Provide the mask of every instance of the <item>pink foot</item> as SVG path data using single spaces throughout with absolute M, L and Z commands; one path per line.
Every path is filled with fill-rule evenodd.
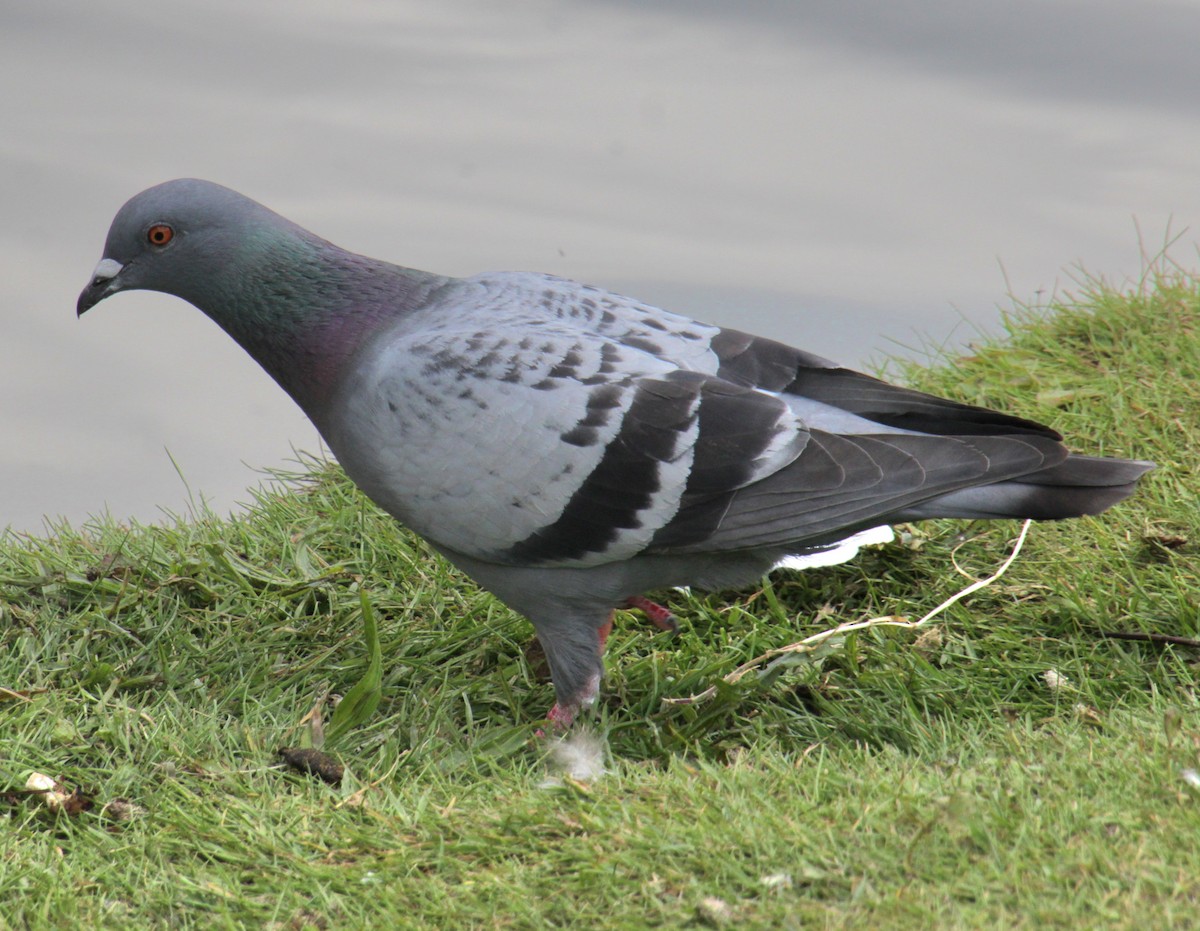
M 567 705 L 556 702 L 546 715 L 553 734 L 561 734 L 569 729 L 580 709 L 590 706 L 595 703 L 599 693 L 600 675 L 595 674 L 577 696 L 577 700 Z M 611 627 L 611 619 L 597 631 L 602 648 Z M 538 729 L 535 733 L 536 737 L 543 738 L 547 736 L 544 730 Z
M 576 713 L 573 709 L 565 708 L 556 702 L 549 711 L 546 716 L 551 726 L 553 733 L 561 733 L 567 730 L 573 721 Z M 538 737 L 546 737 L 545 732 L 539 729 L 536 733 Z
M 631 609 L 640 610 L 655 627 L 665 632 L 678 633 L 679 625 L 676 616 L 665 607 L 643 596 L 633 596 L 625 600 L 624 606 Z

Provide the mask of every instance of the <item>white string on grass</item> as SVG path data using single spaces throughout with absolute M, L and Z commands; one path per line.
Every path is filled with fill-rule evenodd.
M 922 627 L 945 610 L 965 597 L 997 581 L 1012 565 L 1022 548 L 1032 521 L 1025 520 L 1009 555 L 991 576 L 974 582 L 944 601 L 918 620 L 912 621 L 902 616 L 892 615 L 854 622 L 847 622 L 812 635 L 798 642 L 773 649 L 741 665 L 722 678 L 725 683 L 734 684 L 750 672 L 760 669 L 763 663 L 784 655 L 813 652 L 831 639 L 855 631 L 877 627 L 894 627 L 906 629 L 916 629 Z M 663 706 L 687 705 L 705 701 L 714 697 L 718 689 L 715 685 L 688 697 L 662 699 Z M 962 571 L 955 560 L 955 571 Z

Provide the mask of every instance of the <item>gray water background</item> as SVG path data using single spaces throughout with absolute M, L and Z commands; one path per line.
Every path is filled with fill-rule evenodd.
M 41 534 L 60 514 L 75 524 L 98 512 L 147 520 L 187 510 L 189 492 L 223 512 L 246 500 L 261 467 L 287 463 L 294 449 L 320 448 L 312 427 L 267 377 L 203 316 L 177 299 L 146 293 L 119 296 L 76 322 L 73 301 L 97 262 L 112 214 L 133 193 L 172 176 L 201 176 L 233 186 L 349 249 L 446 274 L 529 268 L 589 281 L 708 321 L 750 329 L 853 364 L 958 345 L 994 328 L 1009 293 L 1034 304 L 1073 287 L 1081 266 L 1118 284 L 1134 280 L 1167 239 L 1179 264 L 1195 269 L 1200 201 L 1200 5 L 1194 2 L 903 2 L 879 3 L 404 0 L 289 2 L 0 2 L 0 481 L 0 527 Z

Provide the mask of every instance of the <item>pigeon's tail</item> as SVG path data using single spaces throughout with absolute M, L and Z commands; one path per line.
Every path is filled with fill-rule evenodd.
M 1099 514 L 1132 494 L 1140 477 L 1155 467 L 1152 462 L 1072 455 L 1056 465 L 1012 480 L 958 490 L 905 509 L 897 520 L 915 520 L 933 518 L 987 519 L 1004 518 L 1052 520 Z

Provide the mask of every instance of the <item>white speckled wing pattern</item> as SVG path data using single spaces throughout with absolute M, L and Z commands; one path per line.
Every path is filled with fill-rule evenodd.
M 790 461 L 807 437 L 795 413 L 774 394 L 730 385 L 714 377 L 720 362 L 709 346 L 720 330 L 593 288 L 542 275 L 503 272 L 465 280 L 376 342 L 341 392 L 347 408 L 327 437 L 346 470 L 372 497 L 419 532 L 458 552 L 499 563 L 586 566 L 630 558 L 645 550 L 676 515 L 693 469 L 707 464 L 720 487 L 752 481 Z M 721 415 L 744 434 L 696 459 L 702 424 L 709 435 L 722 427 Z

